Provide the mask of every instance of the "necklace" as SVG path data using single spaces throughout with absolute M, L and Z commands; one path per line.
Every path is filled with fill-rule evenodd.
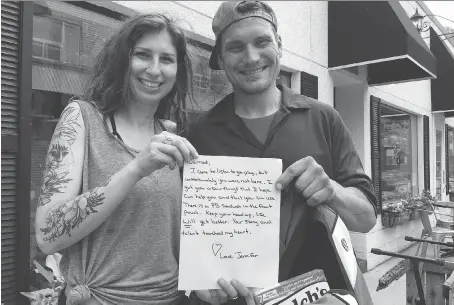
M 153 125 L 152 123 L 153 127 L 152 136 L 163 131 L 165 129 L 161 121 L 155 116 L 154 115 Z M 109 116 L 110 121 L 112 129 L 112 134 L 118 139 L 122 142 L 124 143 L 124 141 L 118 132 L 116 126 L 114 115 L 114 113 L 110 113 Z

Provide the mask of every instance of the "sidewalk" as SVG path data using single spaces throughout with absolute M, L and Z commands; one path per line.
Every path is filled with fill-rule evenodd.
M 382 290 L 377 292 L 376 289 L 378 285 L 378 281 L 382 275 L 384 275 L 389 269 L 403 259 L 401 258 L 392 258 L 364 274 L 365 279 L 371 294 L 374 305 L 406 305 L 406 275 L 402 276 L 399 280 L 393 282 L 386 288 Z M 402 252 L 404 254 L 414 255 L 416 251 L 417 246 L 415 245 Z M 429 245 L 427 252 L 427 256 L 429 257 L 433 256 L 433 248 Z

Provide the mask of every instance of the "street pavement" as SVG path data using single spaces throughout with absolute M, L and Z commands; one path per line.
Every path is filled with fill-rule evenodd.
M 374 305 L 406 305 L 406 276 L 404 275 L 398 280 L 393 282 L 386 288 L 382 290 L 377 292 L 376 290 L 378 283 L 379 278 L 387 272 L 391 268 L 400 261 L 403 259 L 401 258 L 392 258 L 387 261 L 383 263 L 371 270 L 365 273 L 364 276 L 372 297 Z M 412 255 L 416 252 L 416 246 L 413 246 L 404 251 L 401 253 Z M 427 257 L 433 257 L 433 249 L 430 244 L 427 250 Z

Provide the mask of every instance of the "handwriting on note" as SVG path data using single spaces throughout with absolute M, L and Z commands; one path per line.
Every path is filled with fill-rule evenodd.
M 235 278 L 250 287 L 267 287 L 277 282 L 279 255 L 279 238 L 280 192 L 275 189 L 275 182 L 282 172 L 282 163 L 280 159 L 253 158 L 217 156 L 202 156 L 184 165 L 181 224 L 179 290 L 218 289 L 217 280 L 222 277 L 227 280 Z

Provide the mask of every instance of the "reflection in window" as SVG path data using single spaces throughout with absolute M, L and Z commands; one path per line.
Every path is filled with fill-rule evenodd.
M 381 153 L 382 163 L 381 161 L 382 199 L 384 205 L 405 199 L 409 195 L 415 195 L 418 193 L 417 184 L 417 164 L 416 117 L 382 104 L 380 117 L 381 131 Z
M 442 184 L 442 135 L 442 131 L 440 130 L 436 130 L 436 196 L 437 200 L 441 200 Z
M 209 60 L 211 53 L 211 46 L 204 45 L 191 39 L 188 42 L 188 49 L 192 61 L 193 77 L 193 89 L 194 103 L 188 103 L 188 108 L 189 120 L 192 121 L 196 119 L 202 113 L 210 109 L 227 95 L 232 92 L 232 87 L 227 78 L 223 70 L 211 70 L 209 67 Z
M 44 267 L 46 255 L 40 251 L 36 243 L 34 228 L 34 224 L 37 202 L 45 166 L 47 150 L 53 133 L 62 111 L 72 96 L 83 94 L 84 86 L 89 77 L 95 58 L 106 40 L 122 22 L 103 15 L 80 8 L 64 2 L 50 1 L 43 1 L 35 5 L 33 22 L 32 69 L 32 86 L 33 90 L 31 104 L 32 119 L 31 138 L 31 158 L 30 229 L 30 262 L 36 260 Z M 31 262 L 30 267 L 31 285 L 30 289 L 34 290 L 47 287 L 47 282 L 41 275 L 37 275 L 33 270 L 35 267 Z
M 48 59 L 77 65 L 80 61 L 79 51 L 80 47 L 80 27 L 81 26 L 64 21 L 48 17 L 34 16 L 33 21 L 33 26 L 34 30 L 33 37 L 33 57 Z
M 446 145 L 448 145 L 448 162 L 449 166 L 448 171 L 449 175 L 448 182 L 448 189 L 450 193 L 454 194 L 454 128 L 448 128 L 448 141 Z
M 278 77 L 276 81 L 277 84 L 281 84 L 286 86 L 287 87 L 291 88 L 291 78 L 292 74 L 293 73 L 282 70 L 281 70 Z

